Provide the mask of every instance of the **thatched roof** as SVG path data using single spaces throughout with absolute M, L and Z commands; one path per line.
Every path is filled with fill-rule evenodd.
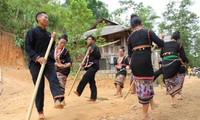
M 104 36 L 116 33 L 126 31 L 131 29 L 129 28 L 124 27 L 121 25 L 110 25 L 112 26 L 107 26 L 103 27 L 101 32 L 101 36 Z M 95 34 L 97 30 L 98 29 L 92 29 L 88 31 L 86 31 L 83 35 L 83 37 L 86 38 L 86 36 Z

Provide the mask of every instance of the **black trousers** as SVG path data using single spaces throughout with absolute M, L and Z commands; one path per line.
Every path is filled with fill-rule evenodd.
M 44 70 L 43 76 L 42 76 L 40 84 L 38 90 L 38 94 L 37 92 L 35 103 L 36 101 L 36 107 L 38 112 L 43 112 L 44 100 L 44 91 L 45 85 L 44 76 L 48 79 L 50 87 L 51 92 L 54 98 L 57 98 L 64 97 L 63 92 L 61 90 L 61 86 L 60 88 L 59 82 L 57 78 L 57 77 L 54 64 L 53 62 L 47 62 L 47 63 Z M 32 79 L 35 86 L 37 79 L 41 65 L 35 64 L 30 64 L 29 69 L 30 67 L 30 72 L 32 76 Z
M 92 67 L 90 67 L 83 76 L 82 79 L 79 84 L 77 88 L 77 92 L 81 95 L 84 89 L 87 84 L 88 83 L 89 83 L 91 92 L 91 94 L 90 98 L 92 99 L 96 99 L 97 97 L 97 89 L 95 79 L 95 75 L 98 70 L 98 68 Z
M 162 67 L 160 69 L 154 72 L 154 78 L 153 83 L 162 73 L 163 75 Z M 163 82 L 165 85 L 165 81 L 163 77 Z
M 163 75 L 162 66 L 160 69 L 154 72 L 154 80 L 152 81 L 155 81 L 162 73 Z

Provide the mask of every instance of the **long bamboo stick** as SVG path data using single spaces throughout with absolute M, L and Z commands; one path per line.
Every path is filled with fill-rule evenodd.
M 135 83 L 135 81 L 133 81 L 129 89 L 124 97 L 124 101 L 125 100 L 132 88 Z
M 82 67 L 80 64 L 78 71 L 77 71 L 75 76 L 71 87 L 69 91 L 68 96 L 69 96 L 71 92 L 77 78 L 79 73 L 80 73 L 80 71 Z M 84 57 L 82 62 L 80 63 L 83 64 L 84 63 L 89 53 L 89 51 L 88 49 Z
M 36 82 L 34 91 L 32 97 L 29 108 L 27 114 L 26 120 L 30 120 L 30 119 L 32 112 L 35 99 L 38 91 L 39 85 L 40 84 L 42 75 L 46 64 L 42 64 L 40 69 L 38 77 L 37 76 L 37 81 Z M 45 54 L 44 59 L 47 60 L 51 49 L 52 45 L 54 41 L 53 37 L 52 37 L 48 46 L 47 50 Z

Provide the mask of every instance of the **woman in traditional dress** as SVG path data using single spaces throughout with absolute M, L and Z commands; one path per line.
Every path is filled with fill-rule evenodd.
M 115 96 L 122 97 L 122 90 L 124 86 L 125 79 L 127 74 L 127 69 L 129 69 L 129 63 L 128 58 L 129 57 L 125 56 L 124 55 L 125 50 L 123 46 L 121 46 L 118 52 L 119 57 L 115 60 L 114 64 L 116 69 L 116 74 L 114 82 L 117 92 L 116 90 L 116 94 L 114 94 Z
M 154 109 L 157 105 L 154 103 L 153 98 L 154 92 L 153 87 L 153 83 L 154 73 L 151 58 L 151 52 L 152 42 L 156 43 L 158 47 L 163 47 L 164 43 L 164 41 L 159 38 L 152 30 L 144 29 L 142 27 L 142 22 L 140 18 L 136 15 L 131 15 L 131 26 L 134 31 L 131 34 L 128 39 L 128 53 L 130 58 L 131 56 L 131 68 L 133 76 L 135 80 L 136 87 L 136 91 L 138 96 L 139 101 L 143 106 L 143 120 L 147 120 L 151 119 L 148 114 L 149 102 L 152 109 Z
M 64 93 L 65 93 L 65 89 L 67 78 L 70 72 L 70 68 L 72 64 L 71 58 L 69 52 L 65 47 L 66 44 L 68 40 L 67 34 L 64 33 L 59 39 L 58 44 L 55 48 L 53 52 L 54 57 L 55 61 L 54 66 L 55 64 L 57 76 L 62 90 L 63 92 Z M 65 101 L 64 100 L 61 104 L 65 105 Z
M 165 42 L 164 45 L 164 46 L 161 50 L 162 64 L 163 77 L 164 77 L 167 90 L 167 92 L 171 95 L 172 99 L 172 106 L 175 106 L 176 104 L 176 99 L 179 94 L 180 94 L 183 84 L 185 73 L 185 69 L 184 65 L 189 62 L 185 54 L 184 48 L 183 48 L 182 44 L 181 44 L 177 42 L 180 38 L 180 34 L 179 31 L 177 31 L 172 34 L 171 39 L 169 42 Z

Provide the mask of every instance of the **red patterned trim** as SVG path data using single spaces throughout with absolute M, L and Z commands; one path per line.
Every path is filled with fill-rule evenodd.
M 154 79 L 154 76 L 133 76 L 133 79 Z
M 64 95 L 58 95 L 53 97 L 55 98 L 53 99 L 58 98 L 64 97 Z

